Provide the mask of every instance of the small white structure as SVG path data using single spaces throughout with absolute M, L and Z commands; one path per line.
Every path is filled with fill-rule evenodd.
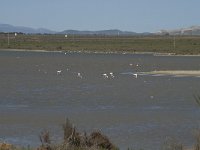
M 136 79 L 138 76 L 138 74 L 134 73 L 133 75 L 134 75 Z
M 66 34 L 65 37 L 66 38 L 69 36 Z
M 14 34 L 16 38 L 17 34 L 17 33 Z

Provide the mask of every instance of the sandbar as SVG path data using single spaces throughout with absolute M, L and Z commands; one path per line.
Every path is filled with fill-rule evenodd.
M 200 70 L 159 70 L 161 71 L 157 71 L 145 72 L 145 74 L 154 74 L 152 75 L 156 74 L 155 75 L 157 74 L 162 75 L 166 75 L 181 76 L 195 76 L 200 77 Z

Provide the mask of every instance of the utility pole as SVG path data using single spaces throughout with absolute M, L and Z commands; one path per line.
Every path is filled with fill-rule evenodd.
M 74 31 L 73 33 L 73 45 L 75 40 L 74 39 L 75 39 L 74 35 Z
M 15 40 L 14 44 L 16 45 L 16 39 L 17 33 L 15 33 L 14 36 L 14 42 Z
M 10 44 L 9 32 L 8 33 L 8 47 Z
M 174 40 L 173 44 L 174 48 L 174 53 L 175 51 L 176 45 L 175 36 L 174 34 Z

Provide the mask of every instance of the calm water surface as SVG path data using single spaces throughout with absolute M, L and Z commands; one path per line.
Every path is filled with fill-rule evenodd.
M 153 76 L 151 75 L 139 75 L 137 79 L 129 73 L 144 72 L 158 70 L 200 70 L 200 57 L 168 57 L 147 55 L 98 54 L 62 53 L 48 52 L 44 53 L 40 52 L 12 52 L 0 51 L 0 139 L 15 144 L 37 146 L 39 142 L 38 134 L 44 129 L 49 129 L 55 141 L 62 138 L 61 126 L 67 116 L 80 130 L 90 132 L 94 130 L 99 130 L 106 134 L 112 141 L 122 149 L 130 147 L 156 150 L 160 148 L 167 138 L 174 138 L 183 143 L 187 146 L 191 146 L 194 142 L 194 131 L 199 128 L 200 122 L 200 109 L 195 102 L 193 96 L 195 94 L 200 94 L 200 78 L 196 77 Z M 102 76 L 105 72 L 109 75 L 108 79 Z M 114 78 L 110 77 L 109 72 L 113 72 Z M 60 75 L 56 72 L 61 69 Z M 78 77 L 79 72 L 83 78 Z

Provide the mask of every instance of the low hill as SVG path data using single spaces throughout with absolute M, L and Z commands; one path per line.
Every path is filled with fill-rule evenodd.
M 71 30 L 67 30 L 57 33 L 60 34 L 73 34 L 77 35 L 75 34 L 82 35 L 110 35 L 114 36 L 121 35 L 140 35 L 141 33 L 132 32 L 128 31 L 123 31 L 115 29 L 111 30 L 107 30 L 93 31 L 85 31 Z M 148 34 L 147 32 L 146 34 Z
M 139 33 L 127 31 L 123 31 L 115 29 L 108 30 L 92 31 L 88 31 L 70 30 L 65 30 L 61 32 L 58 32 L 43 28 L 36 29 L 28 27 L 20 26 L 15 26 L 7 24 L 0 24 L 0 32 L 5 32 L 3 33 L 10 32 L 19 32 L 27 34 L 63 34 L 86 35 L 109 35 L 113 36 L 120 35 L 147 35 L 152 34 L 147 32 L 145 33 Z
M 7 24 L 0 24 L 0 32 L 5 32 L 3 33 L 10 32 L 19 32 L 27 34 L 62 34 L 81 35 L 98 35 L 123 36 L 138 36 L 158 35 L 200 35 L 200 26 L 193 26 L 186 28 L 174 29 L 170 30 L 164 29 L 159 31 L 155 33 L 143 32 L 145 33 L 140 33 L 128 31 L 123 31 L 116 29 L 107 30 L 91 31 L 70 30 L 65 30 L 60 32 L 49 30 L 50 29 L 40 28 L 36 29 L 28 27 L 20 26 L 15 26 Z
M 42 28 L 36 29 L 28 27 L 19 26 L 15 26 L 7 24 L 0 24 L 0 32 L 6 32 L 4 33 L 9 32 L 19 32 L 27 34 L 39 34 L 37 33 L 42 34 L 46 34 L 44 33 L 49 34 L 53 34 L 57 32 L 46 29 Z

